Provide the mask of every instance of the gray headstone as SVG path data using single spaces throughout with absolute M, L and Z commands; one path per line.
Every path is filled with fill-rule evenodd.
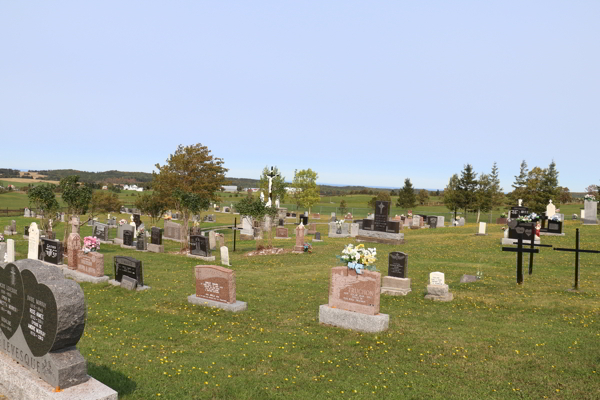
M 128 276 L 123 276 L 121 280 L 121 287 L 128 290 L 136 290 L 138 284 L 137 280 L 132 278 Z

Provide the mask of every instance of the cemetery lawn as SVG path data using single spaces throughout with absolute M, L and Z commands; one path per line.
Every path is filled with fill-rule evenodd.
M 135 293 L 107 284 L 82 284 L 88 308 L 85 332 L 77 346 L 88 362 L 89 374 L 119 392 L 119 399 L 317 399 L 427 399 L 600 399 L 600 255 L 582 253 L 580 265 L 580 292 L 567 291 L 573 284 L 574 254 L 543 248 L 535 255 L 533 276 L 527 275 L 528 256 L 524 257 L 525 282 L 520 288 L 515 282 L 515 253 L 501 252 L 501 225 L 488 225 L 488 236 L 475 236 L 476 224 L 458 228 L 405 230 L 405 245 L 364 244 L 378 249 L 378 270 L 387 276 L 387 256 L 392 250 L 408 253 L 408 275 L 412 280 L 412 293 L 397 297 L 382 295 L 380 311 L 390 316 L 389 330 L 373 335 L 318 324 L 319 305 L 328 303 L 329 269 L 341 265 L 335 257 L 351 239 L 329 239 L 325 216 L 318 228 L 325 241 L 313 244 L 313 253 L 247 257 L 243 254 L 255 249 L 255 241 L 238 242 L 234 253 L 231 231 L 223 229 L 237 281 L 237 299 L 248 303 L 248 311 L 233 313 L 191 305 L 186 298 L 195 292 L 194 267 L 199 261 L 175 254 L 180 244 L 164 239 L 166 254 L 142 253 L 104 244 L 99 251 L 105 255 L 105 274 L 113 277 L 112 259 L 116 255 L 128 255 L 143 261 L 144 281 L 153 289 Z M 542 236 L 542 243 L 573 249 L 575 242 L 575 228 L 581 228 L 581 249 L 600 249 L 600 226 L 582 226 L 580 222 L 565 221 L 565 237 Z M 423 299 L 430 271 L 443 271 L 455 299 L 442 304 Z M 9 225 L 12 218 L 17 220 L 17 260 L 27 256 L 27 242 L 22 239 L 23 226 L 37 219 L 0 217 L 0 226 Z M 484 278 L 474 283 L 459 284 L 462 274 L 475 274 L 479 269 Z M 201 227 L 229 225 L 234 216 L 215 213 L 218 222 Z M 292 249 L 295 240 L 272 240 L 276 246 Z M 81 236 L 91 235 L 91 227 L 83 226 Z M 56 228 L 58 238 L 62 238 L 64 223 Z M 148 218 L 142 217 L 147 227 L 153 226 Z M 129 214 L 116 217 L 129 220 Z

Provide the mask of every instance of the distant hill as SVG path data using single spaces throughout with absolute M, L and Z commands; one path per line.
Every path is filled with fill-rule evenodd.
M 152 174 L 144 172 L 127 172 L 114 170 L 102 172 L 91 172 L 69 169 L 60 169 L 58 170 L 30 170 L 26 175 L 32 174 L 37 179 L 44 175 L 44 180 L 53 181 L 59 181 L 63 178 L 73 175 L 78 175 L 82 182 L 99 184 L 101 183 L 124 184 L 146 184 L 152 182 Z M 367 194 L 376 193 L 380 191 L 391 192 L 389 187 L 381 188 L 377 188 L 362 186 L 343 186 L 331 184 L 320 184 L 321 195 L 340 195 L 352 193 L 358 193 Z M 226 177 L 232 183 L 229 185 L 240 186 L 244 189 L 259 187 L 259 179 Z M 0 177 L 8 178 L 19 177 L 19 170 L 5 169 L 0 168 Z M 22 174 L 21 178 L 32 178 L 29 176 L 24 176 Z
M 80 181 L 90 183 L 134 184 L 135 183 L 146 183 L 152 181 L 152 174 L 143 172 L 123 172 L 114 170 L 102 172 L 91 172 L 68 169 L 62 170 L 49 170 L 29 171 L 32 172 L 36 172 L 41 175 L 45 175 L 47 180 L 55 180 L 60 181 L 60 179 L 73 175 L 77 175 L 80 177 Z

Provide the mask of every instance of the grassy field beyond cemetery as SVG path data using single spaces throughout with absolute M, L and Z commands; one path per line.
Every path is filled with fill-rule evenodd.
M 381 312 L 390 315 L 390 330 L 379 334 L 367 334 L 318 325 L 318 307 L 328 302 L 329 270 L 340 264 L 335 257 L 351 239 L 327 239 L 327 225 L 317 225 L 325 241 L 313 244 L 313 254 L 247 257 L 243 254 L 256 248 L 253 241 L 238 242 L 234 253 L 231 232 L 225 231 L 233 269 L 237 272 L 237 299 L 248 303 L 248 311 L 236 314 L 190 305 L 186 297 L 195 292 L 194 267 L 199 262 L 177 254 L 179 244 L 165 239 L 167 254 L 140 253 L 105 244 L 99 251 L 105 255 L 105 273 L 113 277 L 113 255 L 129 255 L 144 261 L 144 281 L 153 289 L 135 294 L 107 284 L 82 284 L 88 308 L 86 328 L 78 347 L 88 362 L 89 374 L 118 391 L 120 400 L 175 399 L 373 399 L 600 399 L 600 315 L 600 255 L 581 254 L 580 292 L 566 291 L 573 285 L 573 254 L 543 248 L 535 257 L 534 272 L 519 288 L 515 282 L 515 253 L 501 252 L 501 226 L 488 225 L 488 236 L 475 236 L 475 223 L 458 228 L 405 231 L 406 244 L 397 246 L 370 244 L 378 250 L 378 269 L 386 276 L 388 252 L 398 250 L 408 253 L 408 275 L 412 280 L 412 292 L 404 297 L 381 296 Z M 542 237 L 542 243 L 574 248 L 575 227 L 581 228 L 581 248 L 600 249 L 600 226 L 583 226 L 578 222 L 566 221 L 566 237 Z M 424 301 L 425 288 L 431 271 L 443 271 L 455 299 L 450 303 Z M 459 284 L 462 274 L 474 274 L 480 269 L 484 279 L 471 284 Z M 26 258 L 27 242 L 17 237 L 17 259 Z M 234 216 L 218 213 L 216 226 L 231 222 Z M 16 218 L 19 233 L 34 219 Z M 274 242 L 278 247 L 292 248 L 295 239 Z M 82 237 L 91 234 L 91 227 L 82 227 Z M 11 218 L 0 218 L 0 226 L 8 225 Z M 63 223 L 55 229 L 62 238 Z M 152 225 L 147 217 L 143 217 L 147 227 Z

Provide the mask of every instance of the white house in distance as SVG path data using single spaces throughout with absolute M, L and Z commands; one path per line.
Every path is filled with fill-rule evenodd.
M 138 187 L 138 186 L 134 184 L 135 185 L 125 185 L 123 186 L 123 190 L 128 190 L 140 192 L 143 192 L 143 187 Z
M 224 192 L 229 192 L 234 193 L 232 192 L 237 192 L 237 186 L 224 186 L 222 187 Z

